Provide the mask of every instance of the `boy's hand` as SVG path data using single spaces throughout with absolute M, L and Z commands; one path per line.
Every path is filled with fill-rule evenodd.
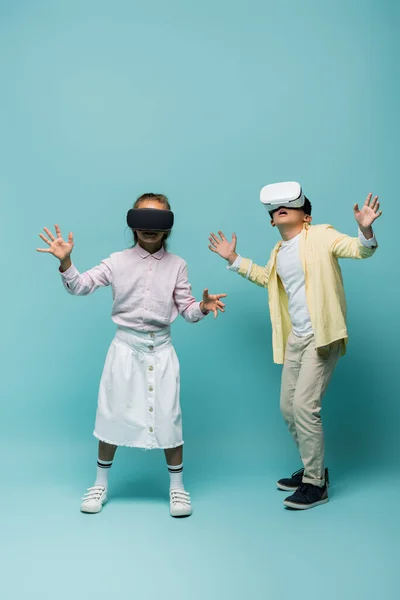
M 232 240 L 230 241 L 227 240 L 222 231 L 218 231 L 219 237 L 212 233 L 211 232 L 209 240 L 210 242 L 209 249 L 213 252 L 219 254 L 222 258 L 226 259 L 230 264 L 234 263 L 238 255 L 236 253 L 237 238 L 235 233 L 232 234 Z
M 225 309 L 225 304 L 219 300 L 220 298 L 224 298 L 228 295 L 226 294 L 209 295 L 208 289 L 205 289 L 203 293 L 203 299 L 201 303 L 200 302 L 200 307 L 203 313 L 207 313 L 211 311 L 214 313 L 214 317 L 217 318 L 218 314 L 218 311 L 225 312 L 224 307 Z
M 378 200 L 378 196 L 375 196 L 372 200 L 372 192 L 367 197 L 365 203 L 360 211 L 358 204 L 354 204 L 354 212 L 355 218 L 358 224 L 360 229 L 367 239 L 372 237 L 373 235 L 371 227 L 375 220 L 379 218 L 382 214 L 382 211 L 379 210 L 380 204 Z

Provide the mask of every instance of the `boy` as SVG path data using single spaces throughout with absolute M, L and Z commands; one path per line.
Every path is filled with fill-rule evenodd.
M 237 239 L 235 233 L 230 242 L 220 230 L 219 235 L 211 234 L 209 249 L 228 261 L 230 269 L 258 285 L 268 289 L 270 313 L 272 325 L 274 362 L 283 365 L 280 405 L 283 416 L 298 448 L 304 466 L 289 478 L 278 480 L 278 489 L 295 492 L 284 501 L 285 506 L 294 509 L 307 509 L 328 502 L 328 470 L 324 468 L 324 442 L 321 415 L 322 399 L 339 358 L 345 354 L 348 336 L 346 325 L 346 304 L 341 271 L 337 259 L 346 258 L 361 259 L 371 257 L 378 248 L 371 225 L 382 215 L 377 196 L 368 195 L 363 207 L 354 206 L 354 214 L 360 233 L 356 239 L 340 233 L 328 225 L 311 226 L 311 204 L 297 182 L 266 185 L 261 192 L 261 200 L 269 212 L 272 226 L 278 229 L 282 239 L 274 248 L 266 268 L 256 265 L 236 253 Z

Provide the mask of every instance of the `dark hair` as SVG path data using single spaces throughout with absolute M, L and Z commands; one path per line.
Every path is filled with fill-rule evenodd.
M 312 205 L 309 199 L 305 196 L 305 201 L 303 207 L 300 208 L 302 209 L 296 209 L 299 210 L 303 210 L 304 212 L 307 216 L 311 216 L 312 210 Z M 273 218 L 273 213 L 276 211 L 269 211 L 270 217 Z
M 153 200 L 158 202 L 163 205 L 165 210 L 171 210 L 171 207 L 167 197 L 163 194 L 145 193 L 138 198 L 134 204 L 133 208 L 135 209 L 140 207 L 140 204 L 144 201 L 149 200 Z M 165 233 L 162 242 L 163 246 L 166 251 L 167 248 L 167 240 L 170 236 L 171 232 L 170 231 Z M 138 242 L 138 237 L 136 231 L 132 230 L 134 237 L 134 246 L 136 246 Z
M 312 205 L 309 199 L 305 196 L 305 202 L 303 208 L 304 211 L 306 215 L 311 216 L 312 210 Z

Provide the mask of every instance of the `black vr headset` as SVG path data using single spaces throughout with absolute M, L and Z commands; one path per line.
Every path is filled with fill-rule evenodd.
M 130 209 L 127 214 L 127 223 L 130 228 L 134 230 L 161 232 L 167 232 L 172 230 L 174 223 L 174 214 L 171 210 L 151 209 L 143 208 L 141 209 Z

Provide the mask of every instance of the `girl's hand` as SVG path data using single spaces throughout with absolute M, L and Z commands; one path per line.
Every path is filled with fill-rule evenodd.
M 378 200 L 378 196 L 375 196 L 372 200 L 372 192 L 367 197 L 365 203 L 360 211 L 358 204 L 354 204 L 354 212 L 355 218 L 362 232 L 368 232 L 375 220 L 379 218 L 382 214 L 382 211 L 379 210 L 380 204 Z
M 212 233 L 211 232 L 209 240 L 210 242 L 209 249 L 213 252 L 219 254 L 222 258 L 226 259 L 230 264 L 234 263 L 237 257 L 236 251 L 237 239 L 235 232 L 232 235 L 232 240 L 230 241 L 227 240 L 222 231 L 218 231 L 219 237 Z
M 202 312 L 211 311 L 214 313 L 214 317 L 217 318 L 218 314 L 218 311 L 225 312 L 224 307 L 225 309 L 225 304 L 219 300 L 228 296 L 226 294 L 209 295 L 208 289 L 205 289 L 203 293 L 203 299 L 200 305 Z
M 46 236 L 40 232 L 39 237 L 50 247 L 46 249 L 42 248 L 37 248 L 37 252 L 48 253 L 53 255 L 57 258 L 62 262 L 69 258 L 72 252 L 74 246 L 73 235 L 71 232 L 68 236 L 68 241 L 65 241 L 62 237 L 60 229 L 58 225 L 55 226 L 56 237 L 52 234 L 50 230 L 44 227 L 44 231 L 48 235 Z

